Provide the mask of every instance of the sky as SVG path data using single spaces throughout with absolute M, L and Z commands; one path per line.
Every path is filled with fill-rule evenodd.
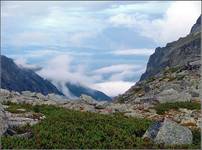
M 24 67 L 29 68 L 42 67 L 37 73 L 46 79 L 52 80 L 54 84 L 67 82 L 78 83 L 101 91 L 113 97 L 123 93 L 138 81 L 142 73 L 144 73 L 150 55 L 154 52 L 156 47 L 162 47 L 169 43 L 187 35 L 199 16 L 201 11 L 201 1 L 144 1 L 140 2 L 136 1 L 90 1 L 92 2 L 84 1 L 48 1 L 1 1 L 1 52 L 2 54 L 14 59 L 17 64 Z

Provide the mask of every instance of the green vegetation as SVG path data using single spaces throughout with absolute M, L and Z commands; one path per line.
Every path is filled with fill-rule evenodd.
M 23 108 L 27 110 L 32 111 L 36 110 L 37 112 L 45 114 L 46 118 L 38 124 L 31 126 L 27 125 L 23 127 L 16 129 L 18 133 L 22 133 L 25 131 L 30 131 L 34 134 L 30 139 L 13 137 L 9 136 L 2 137 L 1 141 L 3 149 L 67 149 L 106 149 L 117 149 L 154 148 L 168 148 L 163 145 L 156 145 L 150 141 L 145 141 L 141 138 L 152 122 L 148 120 L 144 119 L 129 118 L 125 117 L 121 114 L 109 115 L 103 115 L 92 113 L 75 111 L 57 107 L 53 106 L 44 105 L 40 106 L 33 106 L 25 104 L 21 104 L 17 107 Z M 186 145 L 176 146 L 175 148 L 200 148 L 200 132 L 198 131 L 194 133 L 194 145 Z M 15 104 L 11 104 L 13 108 Z
M 7 149 L 16 148 L 14 149 L 27 148 L 38 148 L 42 149 L 61 148 L 131 148 L 140 147 L 144 148 L 145 144 L 141 138 L 144 133 L 152 122 L 144 119 L 127 118 L 119 114 L 113 116 L 107 115 L 102 115 L 93 113 L 74 111 L 56 107 L 52 106 L 43 106 L 37 106 L 39 112 L 45 114 L 46 118 L 42 122 L 31 127 L 30 128 L 33 134 L 33 137 L 29 139 L 21 138 L 17 138 L 9 136 L 2 138 L 2 144 L 3 148 Z M 35 108 L 28 105 L 21 104 L 18 107 L 26 109 L 33 111 Z M 22 129 L 17 129 L 21 132 L 22 132 Z M 28 131 L 27 127 L 24 128 Z M 14 107 L 14 104 L 11 105 Z
M 175 109 L 178 110 L 180 108 L 185 108 L 193 110 L 195 109 L 199 110 L 201 109 L 201 105 L 200 103 L 192 102 L 177 102 L 173 103 L 167 103 L 157 104 L 154 108 L 157 112 L 157 114 L 163 114 L 167 111 L 171 109 Z
M 30 110 L 31 110 L 32 106 L 28 104 L 22 104 L 16 105 L 15 103 L 7 102 L 3 104 L 10 106 L 6 109 L 6 110 L 12 113 L 24 113 L 24 111 L 18 109 L 25 109 L 26 112 Z

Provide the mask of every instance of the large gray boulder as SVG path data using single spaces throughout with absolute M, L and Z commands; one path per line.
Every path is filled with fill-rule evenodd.
M 35 92 L 27 91 L 23 91 L 21 92 L 23 96 L 30 97 L 35 97 L 36 95 L 36 93 Z
M 176 90 L 172 88 L 170 89 L 164 90 L 157 95 L 156 97 L 159 102 L 162 103 L 170 102 L 189 101 L 191 100 L 191 96 L 190 94 L 185 92 L 186 91 L 180 92 L 179 92 Z
M 90 96 L 83 94 L 80 96 L 80 100 L 85 103 L 92 105 L 97 105 L 95 104 L 99 103 Z
M 56 101 L 66 101 L 67 99 L 63 96 L 52 93 L 50 94 L 48 94 L 47 97 L 50 101 L 51 100 L 58 102 Z
M 158 122 L 150 127 L 146 132 L 143 137 L 144 139 L 147 138 L 153 141 L 157 144 L 174 145 L 192 144 L 192 140 L 193 138 L 191 130 L 176 123 L 168 119 L 166 119 L 162 122 Z
M 2 105 L 1 104 L 0 102 L 0 136 L 1 136 L 7 131 L 8 127 L 8 121 L 4 110 Z

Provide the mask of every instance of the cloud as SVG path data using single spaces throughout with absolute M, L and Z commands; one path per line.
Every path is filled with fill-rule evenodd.
M 146 69 L 143 67 L 143 68 L 135 70 L 126 70 L 119 73 L 117 73 L 111 74 L 110 79 L 109 77 L 109 81 L 115 81 L 119 80 L 124 81 L 133 81 L 135 76 L 139 76 L 143 73 L 144 73 Z
M 118 81 L 117 81 L 109 81 L 105 82 L 99 83 L 94 84 L 94 88 L 98 90 L 102 91 L 108 95 L 112 97 L 116 96 L 120 94 L 122 94 L 127 90 L 133 85 L 136 83 L 132 82 Z
M 51 35 L 47 33 L 41 32 L 35 31 L 37 32 L 25 32 L 19 33 L 15 35 L 15 34 L 11 37 L 11 41 L 14 46 L 18 46 L 31 45 L 44 45 L 50 43 L 51 43 Z
M 135 24 L 133 16 L 131 16 L 124 14 L 117 14 L 119 15 L 111 16 L 109 19 L 109 23 L 110 23 L 115 26 L 119 26 L 122 25 L 130 27 L 134 25 Z
M 100 68 L 94 71 L 96 73 L 104 74 L 115 73 L 122 72 L 128 70 L 132 70 L 141 68 L 141 67 L 140 65 L 126 64 L 117 64 L 115 65 L 108 66 L 106 67 Z
M 64 85 L 68 82 L 75 84 L 79 84 L 84 86 L 91 87 L 94 81 L 98 80 L 101 78 L 97 75 L 94 75 L 90 76 L 86 75 L 86 71 L 85 66 L 81 65 L 82 64 L 77 65 L 73 65 L 73 62 L 74 58 L 68 55 L 56 55 L 56 56 L 48 60 L 43 68 L 39 71 L 37 73 L 44 78 L 49 80 L 57 87 L 63 91 L 65 95 L 71 98 L 74 98 L 70 92 L 69 92 L 67 87 Z
M 94 71 L 93 73 L 101 76 L 104 77 L 104 81 L 103 79 L 102 82 L 106 82 L 123 81 L 123 82 L 128 81 L 134 81 L 134 77 L 138 75 L 140 75 L 145 71 L 145 67 L 141 66 L 143 65 L 125 64 L 119 64 L 115 65 L 111 65 L 106 67 L 100 68 Z
M 201 11 L 201 2 L 199 1 L 175 1 L 177 2 L 173 2 L 167 10 L 166 13 L 162 19 L 157 19 L 150 21 L 146 20 L 142 20 L 140 24 L 141 28 L 141 34 L 147 37 L 152 38 L 158 43 L 164 44 L 178 39 L 178 38 L 186 35 L 189 33 L 192 26 L 196 21 L 196 20 L 199 16 Z
M 154 48 L 152 49 L 140 48 L 142 49 L 132 49 L 118 50 L 112 52 L 112 54 L 119 55 L 132 56 L 130 55 L 143 56 L 150 56 L 153 52 L 154 54 Z
M 70 82 L 75 84 L 79 84 L 99 90 L 104 92 L 110 95 L 111 96 L 115 96 L 122 93 L 128 89 L 131 88 L 129 87 L 135 83 L 133 82 L 122 81 L 127 77 L 132 76 L 136 73 L 130 70 L 137 69 L 138 67 L 139 71 L 141 67 L 133 65 L 125 64 L 114 65 L 106 67 L 101 68 L 92 73 L 86 74 L 86 72 L 88 72 L 86 68 L 80 64 L 75 66 L 72 62 L 73 62 L 74 58 L 68 55 L 58 55 L 49 60 L 48 61 L 45 67 L 41 70 L 37 72 L 38 74 L 47 79 L 51 80 L 56 87 L 60 88 L 65 95 L 69 97 L 74 98 L 65 85 L 65 83 Z M 108 81 L 104 80 L 103 79 L 103 75 L 106 73 L 110 73 L 111 77 Z
M 31 64 L 29 64 L 25 58 L 17 58 L 19 59 L 15 59 L 14 61 L 18 66 L 22 68 L 33 69 L 37 69 L 38 68 L 37 65 Z
M 199 1 L 172 1 L 165 12 L 166 13 L 161 13 L 162 17 L 151 17 L 152 13 L 153 12 L 148 12 L 138 13 L 130 14 L 132 13 L 127 13 L 127 11 L 122 11 L 122 13 L 111 16 L 108 20 L 112 25 L 117 26 L 121 26 L 131 28 L 137 31 L 141 35 L 145 37 L 147 37 L 154 40 L 157 44 L 165 44 L 174 40 L 176 40 L 180 37 L 187 35 L 189 33 L 192 26 L 195 23 L 201 12 L 201 2 Z M 156 8 L 157 4 L 155 7 Z

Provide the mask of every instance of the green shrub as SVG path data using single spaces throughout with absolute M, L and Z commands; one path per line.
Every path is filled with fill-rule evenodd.
M 25 109 L 26 111 L 30 111 L 32 108 L 33 107 L 29 104 L 18 104 L 10 102 L 6 102 L 5 104 L 4 102 L 4 105 L 8 105 L 9 107 L 5 109 L 8 111 L 12 113 L 22 113 L 24 112 L 17 109 Z
M 83 148 L 87 149 L 88 148 L 108 149 L 117 148 L 127 148 L 131 149 L 137 147 L 144 147 L 144 143 L 141 138 L 149 126 L 151 121 L 143 119 L 127 118 L 121 114 L 109 115 L 103 115 L 94 113 L 84 112 L 69 110 L 63 108 L 59 108 L 52 106 L 38 106 L 39 113 L 45 114 L 46 118 L 39 123 L 31 127 L 33 135 L 32 139 L 21 139 L 7 136 L 2 138 L 2 144 L 3 148 L 8 149 L 32 149 L 30 148 L 39 149 L 69 149 L 74 148 L 78 149 Z M 35 109 L 37 108 L 32 107 L 31 110 Z M 17 130 L 21 132 L 21 128 Z
M 157 112 L 157 114 L 164 114 L 166 110 L 167 111 L 171 109 L 175 109 L 178 110 L 180 108 L 185 108 L 193 110 L 195 109 L 200 110 L 201 108 L 201 107 L 200 103 L 190 102 L 177 102 L 173 103 L 161 103 L 157 104 L 154 108 Z
M 11 137 L 13 136 L 5 136 L 1 138 L 2 149 L 132 149 L 139 148 L 143 149 L 154 148 L 167 148 L 163 145 L 156 145 L 150 141 L 145 141 L 141 138 L 152 122 L 148 120 L 144 119 L 131 118 L 124 117 L 120 112 L 112 116 L 86 112 L 82 112 L 70 110 L 53 106 L 41 105 L 43 106 L 38 106 L 37 112 L 38 111 L 47 117 L 39 123 L 31 127 L 28 125 L 17 129 L 18 133 L 22 133 L 24 131 L 30 131 L 34 134 L 30 139 Z M 200 148 L 200 136 L 198 131 L 194 131 L 193 134 L 193 144 L 184 146 L 180 144 L 174 148 Z M 23 108 L 27 108 L 28 106 L 24 105 L 19 105 Z M 29 107 L 33 111 L 34 107 Z

